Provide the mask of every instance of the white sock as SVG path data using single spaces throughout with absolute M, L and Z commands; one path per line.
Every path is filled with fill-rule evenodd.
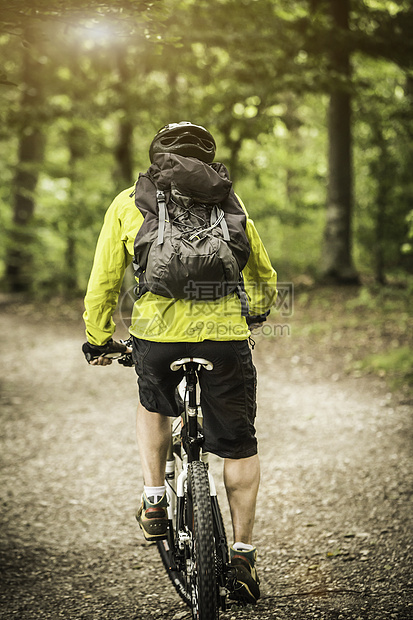
M 246 552 L 250 551 L 254 549 L 254 546 L 249 544 L 247 544 L 240 542 L 236 542 L 235 544 L 234 542 L 233 548 L 237 551 L 246 551 Z
M 161 500 L 164 494 L 166 489 L 165 485 L 161 486 L 155 487 L 144 486 L 144 491 L 146 498 L 153 498 L 153 503 L 156 503 L 155 504 Z

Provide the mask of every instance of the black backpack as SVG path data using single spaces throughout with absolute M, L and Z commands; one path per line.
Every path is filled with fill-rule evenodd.
M 208 301 L 218 299 L 235 291 L 240 295 L 244 314 L 246 310 L 246 297 L 242 284 L 242 270 L 246 265 L 250 252 L 250 246 L 245 232 L 246 214 L 234 193 L 227 169 L 220 163 L 205 164 L 198 159 L 171 154 L 155 155 L 153 163 L 145 174 L 140 174 L 134 190 L 135 204 L 144 217 L 144 221 L 136 236 L 134 247 L 134 262 L 135 276 L 139 277 L 139 296 L 148 291 L 169 298 L 201 300 Z

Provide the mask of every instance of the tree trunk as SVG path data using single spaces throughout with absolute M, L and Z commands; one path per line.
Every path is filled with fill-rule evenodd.
M 134 181 L 133 160 L 133 132 L 134 128 L 133 121 L 131 117 L 131 105 L 134 105 L 129 89 L 129 85 L 132 80 L 131 72 L 126 59 L 126 52 L 125 45 L 120 44 L 116 50 L 116 59 L 119 81 L 117 89 L 119 100 L 119 108 L 122 110 L 123 114 L 119 121 L 118 130 L 118 139 L 114 150 L 115 164 L 115 175 L 114 180 L 118 191 L 125 189 L 131 185 Z
M 352 261 L 352 214 L 353 192 L 352 163 L 351 106 L 351 96 L 349 90 L 349 83 L 351 72 L 349 54 L 345 44 L 339 36 L 331 53 L 331 65 L 335 76 L 330 98 L 328 118 L 328 129 L 329 149 L 328 153 L 329 169 L 329 181 L 327 203 L 326 225 L 324 235 L 323 262 L 323 276 L 329 281 L 336 283 L 359 283 L 359 278 Z M 334 27 L 340 33 L 345 33 L 348 29 L 349 8 L 350 0 L 331 0 L 331 8 Z
M 117 171 L 116 180 L 117 189 L 120 191 L 131 185 L 134 181 L 133 165 L 132 146 L 133 132 L 134 128 L 132 122 L 127 116 L 119 121 L 118 132 L 118 141 L 114 151 Z
M 239 174 L 239 156 L 242 145 L 243 139 L 239 138 L 238 140 L 232 140 L 228 138 L 227 144 L 230 148 L 230 156 L 228 164 L 229 171 L 232 182 L 235 183 L 238 178 Z
M 84 155 L 84 145 L 87 139 L 84 128 L 74 120 L 72 125 L 67 134 L 67 146 L 70 154 L 69 163 L 69 172 L 70 186 L 67 206 L 62 217 L 66 225 L 65 230 L 66 231 L 65 238 L 66 245 L 65 252 L 65 267 L 62 277 L 62 282 L 66 295 L 76 296 L 79 292 L 78 277 L 77 256 L 78 250 L 77 245 L 77 237 L 79 229 L 79 188 L 81 184 L 81 177 L 80 172 Z
M 39 115 L 39 109 L 43 101 L 42 82 L 40 71 L 42 65 L 37 61 L 34 44 L 35 40 L 33 32 L 26 32 L 26 38 L 30 45 L 24 49 L 22 73 L 22 93 L 20 111 L 21 123 L 19 133 L 18 158 L 14 179 L 14 189 L 12 197 L 13 209 L 13 227 L 11 233 L 9 250 L 6 259 L 6 280 L 8 289 L 12 292 L 27 292 L 30 288 L 32 277 L 32 267 L 33 257 L 32 253 L 33 231 L 31 227 L 33 215 L 35 208 L 35 191 L 37 184 L 40 165 L 43 160 L 44 148 L 44 138 Z
M 376 201 L 374 247 L 373 251 L 375 260 L 375 279 L 378 284 L 386 284 L 385 267 L 385 257 L 386 233 L 387 207 L 389 203 L 390 193 L 393 176 L 389 174 L 391 167 L 391 162 L 389 158 L 386 142 L 378 121 L 376 125 L 373 129 L 374 137 L 374 144 L 378 146 L 379 150 L 379 154 L 374 173 L 377 179 L 377 192 Z

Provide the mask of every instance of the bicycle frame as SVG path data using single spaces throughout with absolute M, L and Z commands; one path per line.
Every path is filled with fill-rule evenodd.
M 208 463 L 208 453 L 202 453 L 203 436 L 199 428 L 201 415 L 198 399 L 198 384 L 197 373 L 200 365 L 207 370 L 212 370 L 212 363 L 202 358 L 183 358 L 171 363 L 171 370 L 176 371 L 184 366 L 185 376 L 180 388 L 185 390 L 183 395 L 184 407 L 179 423 L 179 432 L 172 423 L 171 436 L 171 442 L 168 451 L 166 469 L 166 487 L 168 499 L 168 516 L 173 521 L 176 513 L 176 498 L 183 498 L 185 486 L 187 479 L 187 463 L 202 459 L 204 463 Z M 216 487 L 212 474 L 208 471 L 211 496 L 217 497 Z M 175 481 L 176 462 L 176 455 L 182 460 L 182 469 Z

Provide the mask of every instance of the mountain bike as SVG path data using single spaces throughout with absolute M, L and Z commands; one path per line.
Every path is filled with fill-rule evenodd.
M 235 589 L 236 573 L 229 563 L 227 538 L 218 500 L 214 479 L 208 467 L 208 454 L 202 451 L 204 436 L 202 430 L 202 415 L 199 403 L 199 373 L 211 371 L 214 364 L 203 358 L 185 357 L 171 363 L 171 371 L 183 370 L 184 379 L 180 387 L 184 405 L 181 417 L 171 424 L 171 439 L 167 460 L 165 484 L 168 500 L 168 527 L 166 539 L 156 542 L 162 561 L 170 579 L 180 597 L 190 607 L 193 620 L 215 620 L 219 618 L 219 610 L 226 611 L 230 605 L 227 599 Z M 111 357 L 118 357 L 118 362 L 127 366 L 133 364 L 130 353 L 116 354 Z

